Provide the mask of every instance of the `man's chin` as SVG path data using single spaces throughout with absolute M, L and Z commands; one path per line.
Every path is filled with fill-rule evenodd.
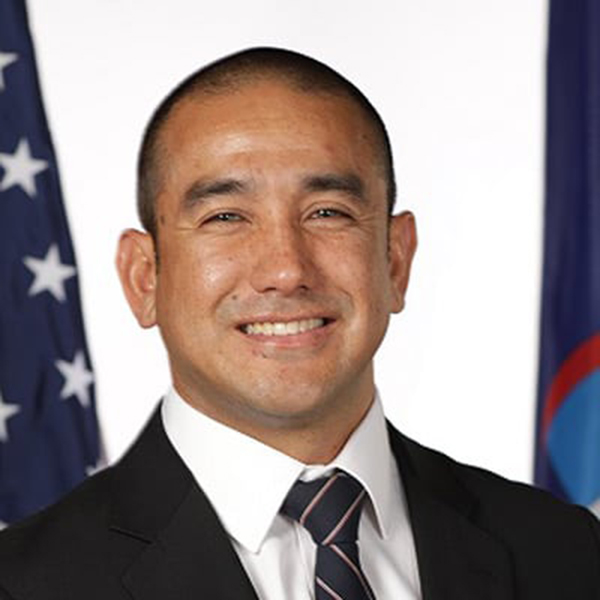
M 323 420 L 324 416 L 328 412 L 326 405 L 321 398 L 316 398 L 312 401 L 305 396 L 301 399 L 297 397 L 286 399 L 279 396 L 271 402 L 266 402 L 264 397 L 258 402 L 248 405 L 247 413 L 251 420 L 267 428 L 278 429 L 300 429 L 308 427 Z

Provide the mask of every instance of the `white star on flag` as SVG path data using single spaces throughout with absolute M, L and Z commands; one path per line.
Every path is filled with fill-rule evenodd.
M 31 198 L 37 196 L 37 190 L 35 182 L 35 176 L 48 168 L 48 163 L 44 160 L 32 157 L 28 140 L 25 138 L 21 138 L 15 151 L 14 154 L 4 153 L 0 153 L 0 165 L 5 171 L 4 176 L 0 184 L 0 192 L 17 185 L 21 187 L 26 194 Z
M 13 404 L 9 404 L 5 402 L 0 392 L 0 442 L 4 442 L 8 441 L 8 436 L 7 423 L 9 419 L 17 414 L 21 409 L 19 405 Z
M 23 261 L 27 267 L 34 275 L 34 279 L 28 292 L 30 296 L 36 295 L 44 291 L 48 291 L 60 302 L 66 301 L 66 294 L 64 286 L 65 280 L 76 275 L 76 270 L 74 266 L 61 263 L 57 244 L 51 244 L 46 255 L 43 259 L 29 256 L 24 257 Z
M 75 395 L 82 406 L 87 407 L 90 402 L 90 394 L 89 387 L 92 383 L 94 379 L 92 372 L 87 369 L 85 365 L 85 358 L 82 351 L 78 349 L 72 363 L 60 359 L 54 362 L 56 367 L 65 379 L 60 395 L 63 400 Z
M 15 53 L 6 53 L 0 52 L 0 91 L 5 90 L 5 84 L 3 74 L 3 69 L 18 60 L 18 55 Z

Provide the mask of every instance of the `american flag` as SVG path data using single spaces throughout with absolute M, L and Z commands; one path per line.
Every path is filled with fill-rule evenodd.
M 82 480 L 99 462 L 100 444 L 94 397 L 94 381 L 85 339 L 80 303 L 76 264 L 61 195 L 57 165 L 42 103 L 24 0 L 0 0 L 0 523 L 11 523 L 49 504 Z

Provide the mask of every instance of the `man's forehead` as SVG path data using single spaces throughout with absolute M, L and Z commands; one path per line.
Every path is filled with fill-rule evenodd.
M 177 105 L 165 127 L 161 146 L 163 175 L 191 167 L 200 172 L 210 173 L 215 168 L 251 165 L 246 161 L 258 157 L 271 167 L 284 169 L 308 167 L 310 174 L 325 173 L 330 169 L 336 170 L 340 176 L 348 172 L 365 173 L 373 167 L 382 166 L 377 145 L 368 121 L 348 98 L 342 96 L 299 91 L 285 82 L 261 80 L 215 94 L 202 94 L 191 96 Z
M 294 82 L 284 78 L 262 76 L 255 79 L 250 79 L 215 88 L 200 88 L 192 90 L 178 101 L 173 107 L 163 126 L 163 131 L 169 131 L 169 125 L 178 117 L 184 115 L 188 117 L 195 115 L 201 118 L 203 106 L 209 108 L 211 119 L 217 118 L 233 104 L 238 115 L 258 113 L 273 110 L 275 103 L 280 100 L 281 108 L 288 112 L 303 111 L 296 103 L 290 103 L 286 100 L 292 96 L 310 103 L 314 102 L 320 105 L 319 110 L 328 110 L 334 117 L 342 112 L 358 122 L 368 123 L 364 112 L 356 101 L 347 94 L 321 89 L 305 89 L 294 84 Z
M 376 129 L 356 102 L 351 98 L 343 94 L 300 89 L 284 79 L 263 78 L 224 88 L 219 88 L 218 92 L 201 90 L 189 94 L 174 106 L 157 141 L 158 159 L 163 169 L 191 148 L 199 149 L 205 144 L 212 144 L 213 152 L 224 154 L 231 145 L 236 146 L 241 140 L 241 134 L 252 132 L 255 143 L 258 136 L 264 133 L 265 143 L 274 149 L 277 143 L 287 146 L 294 134 L 302 133 L 305 137 L 308 149 L 312 150 L 316 141 L 326 140 L 337 153 L 341 153 L 340 144 L 345 146 L 344 151 L 349 155 L 359 151 L 363 153 L 370 147 L 368 162 L 383 166 L 384 162 Z M 277 130 L 277 136 L 270 135 Z

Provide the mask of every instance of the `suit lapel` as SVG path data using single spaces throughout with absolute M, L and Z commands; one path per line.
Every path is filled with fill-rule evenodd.
M 197 489 L 192 489 L 175 513 L 169 524 L 159 535 L 158 539 L 147 548 L 127 572 L 123 580 L 133 597 L 140 600 L 165 599 L 173 600 L 186 598 L 203 599 L 238 599 L 257 600 L 255 593 L 227 537 L 211 512 L 202 507 L 204 499 Z
M 122 583 L 136 600 L 230 599 L 258 600 L 254 590 L 226 533 L 212 507 L 171 445 L 164 432 L 158 410 L 136 443 L 115 469 L 113 503 L 110 516 L 113 565 L 122 575 Z
M 397 460 L 406 494 L 417 553 L 423 600 L 463 600 L 467 598 L 484 598 L 488 600 L 508 600 L 514 598 L 512 587 L 513 577 L 509 553 L 503 545 L 475 524 L 478 502 L 455 478 L 447 459 L 408 440 L 390 427 L 390 437 L 392 448 Z

